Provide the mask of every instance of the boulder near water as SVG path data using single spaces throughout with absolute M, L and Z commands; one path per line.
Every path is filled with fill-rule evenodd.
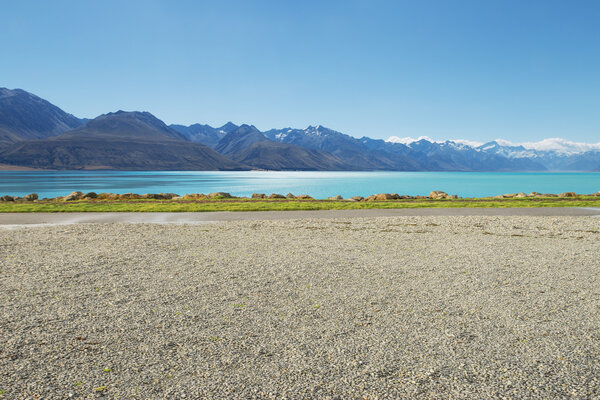
M 253 193 L 251 197 L 251 198 L 256 199 L 265 199 L 267 197 L 266 194 L 262 193 Z
M 388 193 L 381 193 L 375 195 L 375 200 L 381 201 L 386 200 L 392 200 L 396 197 L 392 194 Z M 397 194 L 396 196 L 398 196 Z
M 576 193 L 572 192 L 563 192 L 558 195 L 558 197 L 565 198 L 569 198 L 576 197 L 577 195 Z
M 309 195 L 305 194 L 301 194 L 301 195 L 296 196 L 296 199 L 305 200 L 315 200 Z
M 9 195 L 5 195 L 1 197 L 0 196 L 0 201 L 6 202 L 10 202 L 14 201 L 14 197 Z
M 445 192 L 441 191 L 433 191 L 429 194 L 429 198 L 432 199 L 446 199 L 448 196 L 449 195 Z
M 206 195 L 201 193 L 191 193 L 189 194 L 185 194 L 183 197 L 183 199 L 188 200 L 196 200 L 206 198 Z
M 296 196 L 291 193 L 288 193 L 286 196 L 287 199 L 296 199 Z
M 118 199 L 125 200 L 138 199 L 142 198 L 142 196 L 138 194 L 130 193 L 123 193 L 125 194 L 120 194 L 118 195 Z
M 38 200 L 38 195 L 36 193 L 32 193 L 23 197 L 23 200 L 28 201 L 34 201 Z
M 66 201 L 71 201 L 80 200 L 83 196 L 84 195 L 83 192 L 79 191 L 75 191 L 68 195 L 63 198 Z
M 97 197 L 98 199 L 103 200 L 114 200 L 118 199 L 119 195 L 114 193 L 111 193 L 103 192 L 97 195 Z
M 94 199 L 98 197 L 98 194 L 94 192 L 87 192 L 89 193 L 85 193 L 82 197 L 82 199 Z
M 213 198 L 232 198 L 231 194 L 226 192 L 214 192 L 209 194 L 208 193 L 208 197 Z
M 273 193 L 268 196 L 269 199 L 285 199 L 285 196 L 284 196 L 280 194 Z
M 356 201 L 362 201 L 364 198 L 361 196 L 354 196 L 350 198 L 347 200 Z
M 343 200 L 343 197 L 340 195 L 335 195 L 337 196 L 328 197 L 328 200 Z

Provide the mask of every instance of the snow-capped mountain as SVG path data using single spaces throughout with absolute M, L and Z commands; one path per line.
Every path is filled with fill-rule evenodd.
M 428 138 L 420 138 L 414 141 L 401 139 L 394 141 L 377 140 L 366 137 L 359 139 L 319 125 L 300 129 L 287 128 L 265 132 L 265 136 L 273 140 L 328 152 L 343 160 L 357 169 L 370 170 L 418 170 L 441 171 L 447 170 L 454 171 L 512 171 L 517 170 L 538 171 L 546 169 L 534 160 L 526 159 L 518 159 L 510 160 L 502 155 L 480 151 L 466 141 L 433 141 Z
M 501 146 L 521 146 L 526 149 L 538 151 L 554 151 L 554 152 L 568 155 L 573 154 L 581 154 L 590 151 L 600 151 L 600 143 L 586 143 L 570 141 L 562 138 L 549 138 L 536 142 L 525 142 L 516 144 L 512 142 L 500 139 L 495 140 Z
M 401 138 L 393 136 L 385 141 L 392 144 L 403 144 L 411 148 L 416 149 L 423 146 L 423 141 L 432 146 L 448 146 L 452 144 L 455 149 L 469 149 L 488 154 L 494 154 L 513 161 L 522 160 L 529 160 L 543 166 L 545 170 L 556 171 L 600 171 L 600 143 L 584 143 L 571 141 L 560 138 L 550 138 L 535 142 L 516 143 L 501 139 L 497 139 L 483 144 L 466 140 L 460 140 L 436 141 L 426 137 L 416 139 L 409 137 Z
M 453 142 L 459 144 L 467 145 L 471 147 L 477 147 L 483 144 L 482 142 L 471 141 L 464 139 L 455 139 L 451 140 L 439 141 L 434 140 L 427 136 L 421 136 L 417 138 L 392 136 L 385 140 L 391 143 L 399 143 L 407 145 L 418 141 L 425 140 L 432 143 L 436 143 Z
M 535 160 L 545 166 L 547 170 L 558 171 L 593 171 L 600 170 L 600 144 L 579 143 L 557 138 L 552 138 L 536 142 L 521 143 L 517 144 L 501 139 L 479 146 L 480 151 L 491 152 L 501 155 L 510 159 L 528 159 Z

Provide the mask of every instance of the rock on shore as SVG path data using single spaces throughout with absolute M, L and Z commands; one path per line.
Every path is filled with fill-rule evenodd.
M 192 193 L 181 196 L 174 193 L 148 193 L 144 194 L 126 193 L 122 194 L 108 193 L 101 193 L 97 194 L 93 192 L 84 193 L 80 191 L 74 191 L 68 195 L 50 199 L 41 199 L 47 201 L 56 201 L 101 200 L 132 200 L 139 199 L 172 200 L 233 199 L 241 197 L 232 196 L 229 192 L 215 192 L 207 195 L 198 193 Z M 459 195 L 450 195 L 443 191 L 433 191 L 427 196 L 400 195 L 396 193 L 382 193 L 370 195 L 366 197 L 358 196 L 353 196 L 345 199 L 340 195 L 329 197 L 326 200 L 345 201 L 388 201 L 408 199 L 430 199 L 432 200 L 459 199 Z M 499 199 L 528 198 L 575 198 L 581 196 L 600 196 L 600 190 L 599 192 L 586 195 L 578 194 L 574 192 L 564 192 L 559 194 L 532 192 L 528 194 L 523 192 L 517 193 L 506 193 L 492 197 Z M 291 193 L 284 196 L 282 194 L 274 193 L 268 195 L 263 193 L 252 193 L 251 199 L 262 199 L 315 200 L 312 196 L 305 194 L 296 196 Z M 1 196 L 0 201 L 4 202 L 21 201 L 38 201 L 38 195 L 34 193 L 22 197 L 7 195 Z

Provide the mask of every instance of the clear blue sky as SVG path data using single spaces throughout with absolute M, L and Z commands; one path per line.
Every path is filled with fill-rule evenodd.
M 377 137 L 427 135 L 434 138 L 460 138 L 483 141 L 500 137 L 518 142 L 558 136 L 579 141 L 600 142 L 600 0 L 499 0 L 283 1 L 224 0 L 202 1 L 22 1 L 2 2 L 0 32 L 0 86 L 26 89 L 83 118 L 120 109 L 149 111 L 168 123 L 207 123 L 218 126 L 228 121 L 254 124 L 260 129 L 321 124 L 355 136 Z

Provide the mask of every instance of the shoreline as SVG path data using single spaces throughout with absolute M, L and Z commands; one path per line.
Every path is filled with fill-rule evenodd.
M 570 207 L 593 208 L 600 207 L 600 193 L 582 194 L 567 192 L 557 194 L 532 192 L 528 194 L 522 193 L 509 193 L 492 197 L 476 198 L 464 198 L 441 191 L 433 191 L 427 196 L 400 195 L 396 193 L 384 193 L 374 194 L 366 197 L 356 196 L 345 198 L 339 195 L 325 199 L 316 199 L 307 194 L 295 195 L 290 192 L 286 195 L 274 193 L 267 195 L 263 193 L 253 193 L 251 197 L 237 197 L 225 192 L 216 192 L 208 194 L 196 193 L 186 194 L 182 196 L 174 193 L 118 194 L 74 191 L 70 195 L 40 199 L 35 192 L 22 197 L 15 197 L 8 195 L 0 196 L 0 213 L 37 212 L 53 213 L 58 212 L 192 212 L 297 211 L 338 210 L 393 209 L 438 208 L 539 208 Z

